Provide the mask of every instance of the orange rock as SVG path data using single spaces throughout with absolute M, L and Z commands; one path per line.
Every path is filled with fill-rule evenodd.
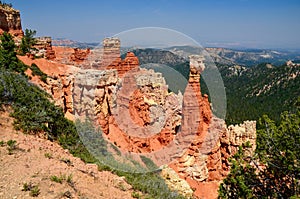
M 54 62 L 51 62 L 44 58 L 34 59 L 29 58 L 31 57 L 23 56 L 17 56 L 23 63 L 30 66 L 34 62 L 40 69 L 42 71 L 48 75 L 47 83 L 42 82 L 40 79 L 35 76 L 30 80 L 34 83 L 39 85 L 48 93 L 53 96 L 53 100 L 55 104 L 61 106 L 68 118 L 72 118 L 69 114 L 73 115 L 73 99 L 72 92 L 74 84 L 74 77 L 70 74 L 74 74 L 77 69 L 75 67 L 62 64 Z M 32 75 L 28 71 L 26 73 Z
M 14 36 L 16 39 L 20 41 L 20 40 L 23 36 L 24 35 L 21 24 L 20 12 L 19 11 L 12 8 L 8 8 L 0 6 L 0 36 L 3 32 L 7 32 Z
M 74 48 L 74 53 L 71 54 L 70 59 L 75 62 L 83 62 L 87 57 L 90 52 L 90 49 L 89 48 L 85 50 L 80 49 L 78 48 Z
M 129 103 L 129 109 L 130 115 L 133 121 L 140 126 L 144 126 L 149 124 L 150 122 L 150 118 L 149 111 L 150 106 L 144 101 L 144 96 L 141 92 L 140 90 L 136 90 L 133 94 Z
M 121 151 L 139 153 L 150 153 L 164 149 L 176 140 L 179 146 L 184 145 L 188 146 L 168 165 L 184 180 L 192 187 L 196 198 L 216 198 L 219 184 L 225 178 L 229 171 L 228 159 L 236 152 L 239 145 L 249 140 L 255 145 L 255 122 L 245 122 L 244 124 L 227 128 L 224 121 L 213 116 L 207 94 L 202 96 L 200 88 L 200 76 L 204 68 L 203 58 L 198 56 L 190 56 L 190 78 L 181 102 L 178 95 L 168 93 L 168 88 L 161 74 L 139 68 L 139 62 L 134 53 L 128 52 L 123 61 L 120 56 L 120 44 L 117 39 L 104 41 L 104 52 L 102 62 L 91 69 L 81 69 L 67 65 L 73 63 L 78 67 L 93 55 L 93 51 L 75 50 L 71 48 L 53 47 L 56 52 L 56 59 L 51 62 L 45 59 L 32 60 L 25 56 L 19 57 L 23 62 L 29 65 L 36 63 L 42 71 L 50 76 L 45 84 L 35 78 L 31 79 L 54 97 L 54 101 L 64 109 L 67 117 L 71 118 L 69 113 L 75 113 L 80 116 L 84 116 L 88 113 L 96 117 L 96 123 L 100 125 L 105 137 L 121 149 Z M 151 134 L 151 126 L 158 120 L 164 120 L 161 126 L 155 126 L 159 131 Z M 119 106 L 118 113 L 113 107 Z M 77 79 L 73 76 L 78 70 Z M 191 138 L 186 140 L 179 138 Z M 77 104 L 81 105 L 74 108 Z

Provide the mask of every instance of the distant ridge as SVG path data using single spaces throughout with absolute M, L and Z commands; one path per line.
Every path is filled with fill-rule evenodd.
M 64 38 L 57 38 L 53 40 L 52 41 L 52 45 L 55 46 L 62 46 L 76 48 L 94 48 L 100 44 L 96 42 L 93 43 L 92 41 L 92 43 L 80 42 Z

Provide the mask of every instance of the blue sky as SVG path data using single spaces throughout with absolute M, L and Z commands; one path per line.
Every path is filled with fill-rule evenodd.
M 111 36 L 120 32 L 134 28 L 145 27 L 160 27 L 173 29 L 183 33 L 191 37 L 204 46 L 238 47 L 259 48 L 279 48 L 300 49 L 300 0 L 129 0 L 108 0 L 104 1 L 98 0 L 54 0 L 50 1 L 38 0 L 6 0 L 7 3 L 12 3 L 15 8 L 21 11 L 22 23 L 23 29 L 27 28 L 37 30 L 39 36 L 52 36 L 52 38 L 66 38 L 78 41 L 89 42 L 99 42 L 105 37 Z

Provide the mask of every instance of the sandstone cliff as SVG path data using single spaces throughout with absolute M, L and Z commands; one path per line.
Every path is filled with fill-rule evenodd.
M 56 58 L 55 53 L 55 52 L 52 48 L 52 41 L 51 37 L 40 37 L 36 38 L 36 43 L 33 47 L 37 49 L 37 52 L 35 52 L 35 56 L 40 57 L 45 57 L 46 59 L 53 60 Z
M 4 6 L 0 5 L 0 34 L 4 33 L 2 32 L 7 32 L 11 34 L 15 37 L 19 39 L 23 36 L 24 32 L 23 34 L 21 23 L 20 12 L 8 6 Z
M 3 32 L 7 32 L 12 35 L 15 42 L 18 46 L 21 42 L 21 40 L 24 35 L 22 28 L 20 15 L 20 11 L 13 8 L 7 5 L 0 5 L 0 36 Z M 32 47 L 36 48 L 36 51 L 32 52 L 35 56 L 42 57 L 44 57 L 50 60 L 56 59 L 55 58 L 55 53 L 53 49 L 52 48 L 52 42 L 51 37 L 38 37 L 39 38 L 36 38 L 37 43 Z M 33 55 L 28 55 L 32 58 L 33 58 Z
M 32 60 L 21 56 L 21 60 L 28 64 L 35 63 L 49 76 L 46 84 L 35 80 L 43 88 L 53 96 L 55 103 L 63 107 L 68 118 L 83 118 L 90 115 L 102 129 L 104 137 L 123 151 L 139 154 L 147 155 L 159 166 L 163 166 L 162 174 L 171 188 L 178 190 L 187 197 L 210 198 L 216 198 L 219 184 L 226 176 L 231 168 L 227 160 L 234 155 L 240 145 L 248 141 L 252 144 L 253 148 L 247 152 L 251 154 L 255 150 L 256 131 L 255 122 L 247 121 L 240 125 L 226 127 L 225 121 L 213 116 L 207 95 L 202 96 L 200 88 L 200 75 L 205 68 L 203 56 L 190 56 L 190 75 L 184 95 L 171 93 L 168 92 L 168 86 L 162 75 L 152 70 L 140 69 L 138 59 L 133 53 L 128 52 L 125 59 L 121 60 L 120 51 L 120 41 L 115 38 L 105 39 L 101 56 L 97 56 L 96 49 L 84 54 L 84 58 L 74 66 L 43 60 Z M 74 63 L 70 58 L 73 50 L 69 49 L 68 53 L 62 53 L 57 61 L 65 60 L 69 63 Z

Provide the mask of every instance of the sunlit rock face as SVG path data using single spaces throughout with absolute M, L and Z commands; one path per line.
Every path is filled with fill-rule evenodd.
M 0 6 L 0 34 L 4 33 L 2 32 L 7 32 L 14 36 L 16 40 L 20 41 L 20 40 L 23 36 L 24 35 L 21 24 L 20 11 L 14 9 L 6 6 Z
M 255 122 L 247 121 L 240 125 L 227 127 L 224 120 L 218 118 L 213 115 L 207 95 L 202 95 L 200 88 L 200 75 L 205 69 L 204 58 L 198 55 L 190 56 L 190 74 L 185 92 L 177 94 L 168 91 L 168 86 L 162 74 L 154 71 L 139 68 L 139 60 L 133 53 L 128 52 L 125 58 L 121 60 L 120 51 L 120 41 L 115 38 L 104 39 L 101 56 L 96 59 L 94 50 L 86 53 L 81 65 L 83 67 L 73 67 L 61 64 L 58 70 L 47 79 L 47 85 L 41 84 L 44 89 L 52 95 L 58 105 L 62 106 L 66 113 L 76 118 L 84 118 L 91 115 L 96 125 L 101 127 L 104 137 L 123 151 L 140 154 L 151 154 L 155 163 L 160 164 L 162 159 L 167 160 L 161 175 L 166 179 L 171 189 L 176 189 L 188 197 L 209 198 L 216 198 L 218 187 L 230 170 L 228 159 L 235 154 L 239 146 L 249 141 L 253 148 L 248 149 L 247 153 L 252 154 L 255 149 L 256 131 Z M 161 150 L 165 150 L 163 154 L 157 153 Z M 179 151 L 173 149 L 182 147 Z

